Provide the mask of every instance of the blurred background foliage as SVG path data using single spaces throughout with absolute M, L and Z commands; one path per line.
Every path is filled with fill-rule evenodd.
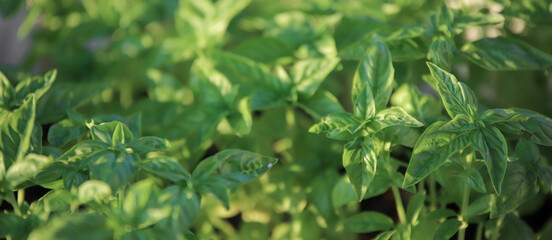
M 199 160 L 222 149 L 238 148 L 279 157 L 280 163 L 266 175 L 232 194 L 230 209 L 226 210 L 214 197 L 204 199 L 202 211 L 193 228 L 199 237 L 221 239 L 328 239 L 352 239 L 355 234 L 344 228 L 343 220 L 360 210 L 375 209 L 395 217 L 392 197 L 388 192 L 362 202 L 337 203 L 332 196 L 343 182 L 344 171 L 341 162 L 342 147 L 338 142 L 308 133 L 307 129 L 328 112 L 321 111 L 333 106 L 339 112 L 339 104 L 330 103 L 317 110 L 317 104 L 337 98 L 345 110 L 351 110 L 350 96 L 351 82 L 357 63 L 353 58 L 343 58 L 314 93 L 285 96 L 285 102 L 268 104 L 254 97 L 259 84 L 226 69 L 221 64 L 245 59 L 246 64 L 259 64 L 264 69 L 279 76 L 294 75 L 293 66 L 298 62 L 321 58 L 335 58 L 345 52 L 364 54 L 349 47 L 373 34 L 391 38 L 400 29 L 415 23 L 420 25 L 422 34 L 396 36 L 398 41 L 387 41 L 393 56 L 397 88 L 403 83 L 415 84 L 424 92 L 436 95 L 422 77 L 428 73 L 425 63 L 432 33 L 425 32 L 432 24 L 431 17 L 441 5 L 442 1 L 432 0 L 421 1 L 399 0 L 374 1 L 370 0 L 216 0 L 81 0 L 28 0 L 24 1 L 1 1 L 2 22 L 19 13 L 26 16 L 17 33 L 3 38 L 30 39 L 31 43 L 20 63 L 13 65 L 1 64 L 0 69 L 13 81 L 54 68 L 58 68 L 58 80 L 38 104 L 37 120 L 43 125 L 45 134 L 51 125 L 66 118 L 68 110 L 75 109 L 88 118 L 103 114 L 117 114 L 124 117 L 140 117 L 142 134 L 168 138 L 172 146 L 170 154 L 188 169 L 193 169 Z M 548 0 L 511 1 L 507 0 L 447 1 L 447 5 L 459 16 L 482 14 L 504 20 L 494 25 L 468 26 L 453 38 L 457 48 L 485 37 L 506 36 L 522 40 L 546 53 L 552 53 L 552 3 Z M 527 108 L 552 117 L 552 77 L 548 70 L 489 71 L 471 62 L 456 49 L 451 66 L 451 72 L 475 91 L 483 108 L 508 107 Z M 524 216 L 535 215 L 548 199 L 542 197 L 524 209 Z M 407 162 L 411 149 L 401 148 L 393 152 L 395 158 Z M 529 221 L 536 232 L 545 223 Z M 543 155 L 552 160 L 550 149 L 542 148 Z M 222 73 L 231 83 L 216 76 Z M 212 84 L 205 84 L 202 78 L 208 78 Z M 406 200 L 412 194 L 403 191 Z

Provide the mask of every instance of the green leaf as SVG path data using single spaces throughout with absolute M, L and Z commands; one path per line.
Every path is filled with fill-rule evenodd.
M 491 126 L 470 132 L 470 140 L 474 146 L 482 155 L 493 185 L 497 193 L 500 194 L 502 182 L 506 171 L 508 149 L 506 141 L 504 137 L 497 128 Z
M 362 123 L 357 117 L 349 113 L 345 112 L 336 112 L 322 118 L 319 123 L 316 124 L 309 128 L 309 133 L 326 133 L 327 137 L 337 139 L 342 139 L 343 135 L 344 137 L 349 138 L 351 134 L 355 133 L 361 127 Z
M 55 239 L 64 240 L 94 240 L 109 239 L 113 237 L 113 231 L 108 227 L 106 218 L 104 216 L 88 213 L 80 213 L 78 212 L 73 214 L 56 216 L 41 227 L 33 230 L 29 236 L 29 240 Z
M 159 203 L 160 193 L 153 179 L 146 179 L 132 184 L 126 194 L 122 205 L 122 209 L 130 219 L 131 223 L 136 226 L 141 226 L 146 227 L 157 223 L 163 219 L 170 216 L 170 210 Z
M 452 120 L 448 122 L 439 129 L 441 131 L 455 131 L 459 132 L 468 131 L 476 129 L 476 126 L 468 116 L 464 114 L 457 114 Z
M 418 140 L 412 154 L 405 176 L 403 187 L 408 187 L 420 181 L 426 177 L 432 172 L 439 168 L 451 155 L 460 150 L 465 148 L 469 143 L 468 133 L 464 132 L 446 132 L 438 130 L 446 123 L 444 122 L 436 122 L 427 128 Z
M 4 172 L 8 168 L 15 162 L 23 158 L 25 154 L 28 150 L 30 145 L 31 134 L 34 127 L 35 119 L 35 97 L 33 96 L 27 98 L 21 107 L 11 112 L 0 108 L 0 172 Z
M 198 186 L 197 187 L 198 191 L 202 192 L 203 193 L 210 193 L 214 195 L 222 204 L 228 211 L 230 208 L 228 189 L 226 185 L 222 180 L 214 178 L 212 178 L 207 181 L 202 183 Z
M 434 234 L 434 240 L 447 240 L 453 237 L 454 235 L 458 230 L 462 224 L 459 220 L 455 219 L 447 219 L 438 226 Z
M 491 212 L 491 217 L 493 217 L 509 213 L 515 210 L 523 203 L 535 195 L 538 191 L 536 178 L 530 178 L 530 175 L 527 169 L 518 161 L 508 163 L 504 180 L 502 184 L 502 191 L 501 195 L 495 197 Z
M 549 55 L 535 48 L 520 40 L 504 37 L 498 37 L 496 38 L 486 38 L 470 43 L 469 43 L 462 47 L 462 52 L 466 55 L 469 60 L 478 65 L 489 70 L 499 71 L 508 70 L 540 70 L 552 65 L 552 56 Z
M 129 154 L 125 153 L 121 153 L 117 155 L 112 152 L 105 152 L 90 165 L 90 170 L 92 174 L 92 178 L 103 181 L 109 184 L 113 190 L 117 190 L 125 185 L 130 182 L 135 173 L 136 173 L 137 169 L 134 165 L 135 157 Z
M 95 180 L 87 180 L 81 184 L 78 188 L 78 198 L 80 202 L 85 203 L 92 201 L 96 201 L 101 202 L 99 201 L 105 200 L 111 196 L 112 192 L 110 186 L 104 182 Z
M 536 112 L 530 110 L 514 108 L 508 109 L 490 109 L 482 113 L 481 118 L 486 125 L 493 125 L 504 133 L 523 137 L 537 144 L 548 146 L 552 146 L 552 119 Z
M 462 174 L 463 180 L 473 189 L 478 192 L 483 193 L 487 193 L 483 178 L 480 172 L 472 168 L 468 168 L 470 169 L 465 169 L 465 170 Z
M 249 98 L 242 98 L 238 103 L 237 110 L 226 117 L 229 123 L 233 133 L 239 137 L 247 135 L 251 131 L 252 121 L 252 117 L 251 112 L 248 105 Z
M 343 157 L 343 164 L 356 195 L 359 202 L 362 200 L 376 173 L 377 161 L 375 147 L 370 139 L 358 138 L 357 139 L 346 144 L 344 148 Z
M 257 62 L 267 63 L 271 63 L 278 62 L 283 58 L 290 58 L 293 56 L 293 52 L 284 44 L 276 38 L 266 37 L 252 37 L 244 40 L 236 47 L 229 50 L 234 53 L 248 58 L 253 60 Z
M 328 91 L 320 90 L 315 93 L 311 98 L 305 99 L 300 98 L 299 101 L 298 106 L 305 110 L 309 114 L 316 120 L 318 120 L 322 117 L 330 114 L 336 112 L 343 112 L 344 110 L 338 100 L 333 94 Z
M 355 192 L 349 181 L 348 177 L 346 176 L 342 176 L 337 182 L 334 187 L 332 191 L 332 204 L 334 208 L 337 208 L 342 206 L 352 201 L 356 200 L 356 197 Z
M 373 45 L 368 48 L 364 56 L 360 62 L 356 71 L 353 81 L 353 85 L 352 96 L 355 115 L 364 119 L 368 119 L 376 114 L 376 112 L 383 110 L 386 106 L 389 100 L 393 86 L 392 85 L 394 77 L 394 69 L 391 60 L 391 55 L 385 44 L 379 41 L 375 41 Z
M 520 239 L 529 240 L 535 240 L 537 239 L 536 235 L 528 224 L 514 214 L 509 214 L 505 216 L 505 217 L 501 227 L 500 228 L 500 235 L 499 240 L 516 240 Z
M 374 240 L 387 240 L 391 238 L 396 232 L 397 231 L 394 230 L 390 231 L 386 231 L 381 233 L 377 236 L 376 237 Z
M 252 87 L 266 89 L 277 92 L 288 91 L 290 87 L 288 82 L 283 82 L 277 77 L 270 73 L 266 66 L 241 56 L 225 52 L 214 52 L 211 56 L 215 68 L 228 78 L 229 81 L 236 84 L 248 85 Z
M 31 179 L 52 161 L 51 159 L 45 156 L 34 154 L 27 154 L 24 158 L 13 163 L 7 171 L 5 178 L 13 188 L 20 184 L 26 181 Z M 16 190 L 15 188 L 11 190 Z
M 245 183 L 250 181 L 263 174 L 271 168 L 277 163 L 277 159 L 256 154 L 251 152 L 240 150 L 224 150 L 200 162 L 192 174 L 192 179 L 196 182 L 200 183 L 207 180 L 208 178 L 215 177 L 223 182 L 229 189 L 233 189 Z
M 381 111 L 377 114 L 374 122 L 371 122 L 375 125 L 377 125 L 377 129 L 383 129 L 387 127 L 393 126 L 416 127 L 420 127 L 424 125 L 424 124 L 420 122 L 413 117 L 406 113 L 402 108 L 398 107 L 391 107 Z
M 112 138 L 112 146 L 123 146 L 133 140 L 133 135 L 131 131 L 129 130 L 127 126 L 119 122 L 117 122 L 115 126 L 115 127 Z
M 5 75 L 0 71 L 0 109 L 3 108 L 7 108 L 11 107 L 14 103 L 13 102 L 15 99 L 15 91 L 13 87 Z
M 409 25 L 405 27 L 403 27 L 389 35 L 386 39 L 386 41 L 394 41 L 406 39 L 416 38 L 422 36 L 423 34 L 427 29 L 426 27 L 420 24 L 412 24 L 414 25 Z
M 410 199 L 407 206 L 406 217 L 409 222 L 413 224 L 415 224 L 421 211 L 424 206 L 426 195 L 425 191 L 420 191 L 410 198 Z
M 454 42 L 451 38 L 440 35 L 433 37 L 429 50 L 427 58 L 438 66 L 445 70 L 450 71 L 454 52 L 456 48 Z
M 424 219 L 427 220 L 433 221 L 437 221 L 442 219 L 457 215 L 457 213 L 452 210 L 448 209 L 436 209 L 427 214 Z
M 346 220 L 344 224 L 345 228 L 356 233 L 366 233 L 380 231 L 385 231 L 393 228 L 394 224 L 392 219 L 382 213 L 370 211 L 366 211 L 355 215 Z
M 174 232 L 184 232 L 190 228 L 195 218 L 199 213 L 200 207 L 200 199 L 192 189 L 184 189 L 178 186 L 174 185 L 165 189 L 160 197 L 160 203 L 171 211 L 168 218 L 160 222 L 159 225 L 170 229 Z
M 138 162 L 137 165 L 139 168 L 144 170 L 157 176 L 167 179 L 176 183 L 183 181 L 191 181 L 191 175 L 177 162 L 170 158 L 166 157 L 153 157 L 155 158 L 150 158 L 146 160 Z
M 321 84 L 334 69 L 336 67 L 340 60 L 339 58 L 312 58 L 310 59 L 302 60 L 295 63 L 292 68 L 291 73 L 293 77 L 293 81 L 295 85 L 295 89 L 302 95 L 307 98 L 312 97 Z
M 83 122 L 75 122 L 69 119 L 65 119 L 58 122 L 53 125 L 49 128 L 47 137 L 48 141 L 51 145 L 61 147 L 73 140 L 85 134 L 87 130 Z
M 34 94 L 37 101 L 49 90 L 56 78 L 57 74 L 57 70 L 53 70 L 48 72 L 42 77 L 38 77 L 38 76 L 26 79 L 18 84 L 15 90 L 16 99 L 22 100 L 30 94 Z
M 440 118 L 441 118 L 442 109 L 443 107 L 440 101 L 434 97 L 428 94 L 423 94 L 415 85 L 409 84 L 404 84 L 397 88 L 391 97 L 391 105 L 400 107 L 413 117 L 419 120 L 423 123 L 428 124 L 432 123 Z
M 145 136 L 147 137 L 141 137 L 130 142 L 125 146 L 128 147 L 132 149 L 134 153 L 141 155 L 154 151 L 164 151 L 169 149 L 170 148 L 170 144 L 168 140 L 159 138 L 157 137 Z
M 438 92 L 449 115 L 452 118 L 459 114 L 464 114 L 473 119 L 477 114 L 477 101 L 473 92 L 468 86 L 461 82 L 457 81 L 456 77 L 432 63 L 428 62 L 427 64 L 431 72 L 432 77 L 437 81 Z
M 472 217 L 490 212 L 494 199 L 494 195 L 490 194 L 486 195 L 484 195 L 480 197 L 469 205 L 467 212 L 467 217 L 468 219 Z
M 491 25 L 498 24 L 504 22 L 504 17 L 485 13 L 475 12 L 477 13 L 471 13 L 459 16 L 456 16 L 454 20 L 454 27 L 457 28 L 465 28 L 469 26 L 474 26 Z

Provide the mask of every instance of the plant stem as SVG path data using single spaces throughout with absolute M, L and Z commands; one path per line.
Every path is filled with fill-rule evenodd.
M 20 216 L 22 216 L 22 213 L 20 207 L 15 198 L 13 194 L 14 193 L 8 193 L 6 196 L 5 200 L 12 205 L 13 208 L 15 213 Z
M 394 199 L 396 207 L 397 213 L 400 223 L 405 224 L 406 222 L 406 216 L 401 196 L 398 187 L 393 184 L 391 184 L 391 189 L 394 196 Z M 389 161 L 391 142 L 385 142 L 384 144 L 384 148 L 383 155 L 384 153 L 385 162 L 387 166 L 386 167 L 389 176 L 393 176 L 392 168 L 391 170 Z
M 430 210 L 432 210 L 436 209 L 437 200 L 436 191 L 436 183 L 434 178 L 433 175 L 430 175 L 429 178 L 429 186 L 430 204 Z
M 19 189 L 21 190 L 18 190 L 17 202 L 20 207 L 23 203 L 25 198 L 25 190 L 23 189 Z
M 464 183 L 464 189 L 461 207 L 461 213 L 459 217 L 459 220 L 463 223 L 458 232 L 458 240 L 464 240 L 465 238 L 465 233 L 466 229 L 468 226 L 467 218 L 467 213 L 469 205 L 469 201 L 470 191 L 469 185 L 466 183 Z M 473 153 L 471 153 L 466 156 L 466 165 L 468 169 L 471 167 L 472 157 L 473 157 Z
M 391 187 L 394 197 L 396 208 L 400 223 L 406 224 L 406 217 L 405 212 L 399 190 L 396 186 L 392 185 Z
M 491 240 L 497 240 L 499 238 L 500 234 L 500 229 L 505 216 L 506 215 L 501 215 L 498 219 L 494 230 L 493 231 Z
M 481 223 L 479 223 L 477 227 L 476 234 L 476 240 L 482 240 L 483 232 L 483 224 Z

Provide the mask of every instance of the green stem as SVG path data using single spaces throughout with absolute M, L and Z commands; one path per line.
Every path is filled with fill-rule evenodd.
M 505 216 L 506 215 L 501 215 L 498 219 L 494 230 L 493 231 L 491 240 L 497 240 L 499 238 L 500 234 L 500 229 Z
M 476 234 L 476 240 L 482 240 L 483 232 L 483 224 L 481 223 L 479 223 L 477 227 Z
M 17 202 L 20 207 L 23 203 L 25 198 L 25 190 L 23 189 L 19 190 L 18 191 Z
M 393 184 L 391 184 L 391 189 L 394 196 L 394 199 L 396 207 L 397 213 L 400 223 L 405 224 L 406 224 L 406 216 L 401 196 L 398 187 Z M 384 149 L 383 153 L 385 158 L 386 168 L 390 177 L 393 175 L 392 169 L 390 167 L 389 161 L 391 142 L 385 142 L 384 145 Z
M 458 240 L 464 240 L 465 238 L 465 233 L 466 229 L 468 226 L 468 221 L 467 223 L 468 218 L 467 214 L 469 205 L 470 189 L 469 185 L 466 183 L 464 183 L 464 189 L 461 207 L 461 216 L 460 214 L 459 219 L 463 224 L 459 230 L 458 235 Z M 468 169 L 471 167 L 472 157 L 473 157 L 473 153 L 471 153 L 466 156 L 466 165 Z
M 435 210 L 437 206 L 436 207 L 437 202 L 436 185 L 435 179 L 434 179 L 433 175 L 430 175 L 429 178 L 429 184 L 430 210 Z
M 394 196 L 396 208 L 400 223 L 406 224 L 406 216 L 399 190 L 396 186 L 392 185 L 391 188 Z
M 6 196 L 5 200 L 12 205 L 13 208 L 15 213 L 20 216 L 22 216 L 22 213 L 20 207 L 15 198 L 13 194 L 14 193 L 8 193 Z

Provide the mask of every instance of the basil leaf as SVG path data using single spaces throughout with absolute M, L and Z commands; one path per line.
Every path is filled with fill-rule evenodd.
M 457 114 L 453 119 L 442 126 L 439 130 L 442 131 L 454 131 L 459 132 L 468 131 L 476 129 L 475 125 L 469 117 L 464 114 Z
M 0 73 L 0 109 L 3 108 L 10 108 L 13 104 L 14 99 L 15 101 L 15 91 L 13 87 L 5 75 L 1 72 Z
M 432 172 L 439 168 L 451 155 L 460 150 L 465 148 L 469 143 L 468 132 L 447 132 L 438 130 L 446 123 L 444 122 L 436 122 L 427 128 L 423 134 L 420 137 L 414 148 L 405 176 L 403 184 L 404 188 L 411 186 L 425 178 Z
M 344 110 L 338 100 L 333 94 L 328 91 L 320 90 L 315 93 L 311 98 L 305 99 L 300 98 L 299 101 L 298 106 L 303 109 L 316 120 L 318 120 L 322 117 L 330 114 L 336 112 L 343 112 Z
M 31 179 L 52 161 L 51 159 L 45 156 L 34 154 L 27 154 L 24 158 L 14 162 L 7 171 L 5 176 L 5 180 L 7 180 L 12 187 L 16 187 L 17 185 Z M 16 189 L 10 189 L 13 190 L 18 190 Z
M 267 63 L 277 63 L 282 61 L 288 58 L 292 58 L 293 52 L 283 43 L 279 39 L 270 37 L 251 37 L 253 38 L 248 38 L 243 41 L 237 46 L 229 51 L 234 53 L 248 58 L 258 62 Z
M 112 146 L 123 146 L 132 141 L 133 139 L 133 135 L 131 131 L 130 131 L 128 127 L 120 122 L 115 123 L 115 128 L 113 132 L 112 139 Z
M 161 221 L 158 225 L 163 226 L 175 232 L 179 233 L 187 231 L 191 226 L 194 220 L 199 213 L 200 207 L 200 197 L 195 192 L 190 189 L 184 189 L 178 186 L 174 185 L 163 190 L 163 191 L 159 198 L 161 205 L 169 209 L 169 214 L 167 219 Z
M 402 108 L 398 107 L 393 107 L 382 110 L 378 113 L 375 118 L 374 125 L 377 125 L 377 129 L 383 129 L 387 127 L 394 126 L 415 127 L 419 127 L 423 126 L 423 124 L 405 112 Z
M 170 148 L 170 144 L 168 140 L 159 138 L 157 137 L 147 136 L 145 137 L 141 137 L 128 143 L 126 147 L 132 148 L 133 152 L 137 154 L 142 155 L 149 152 L 156 151 L 162 151 L 167 150 Z
M 15 96 L 17 100 L 22 100 L 30 94 L 34 94 L 37 101 L 49 90 L 56 78 L 57 74 L 57 70 L 53 70 L 48 72 L 42 77 L 37 76 L 30 78 L 26 79 L 18 84 L 15 90 Z
M 432 77 L 437 81 L 438 92 L 449 115 L 452 118 L 459 114 L 464 114 L 473 119 L 477 114 L 477 101 L 473 92 L 468 86 L 461 82 L 457 81 L 456 77 L 432 63 L 428 62 L 427 64 L 431 72 Z
M 509 213 L 515 210 L 523 203 L 532 197 L 538 192 L 537 179 L 535 178 L 531 178 L 529 172 L 519 161 L 515 161 L 508 164 L 502 187 L 502 191 L 501 195 L 495 197 L 492 207 L 491 216 L 492 217 Z
M 365 194 L 376 173 L 377 161 L 375 149 L 373 144 L 370 139 L 358 138 L 356 140 L 348 143 L 345 146 L 343 154 L 343 164 L 356 195 L 358 201 L 360 202 Z
M 328 138 L 334 138 L 334 136 L 338 136 L 343 132 L 354 133 L 361 127 L 362 123 L 357 117 L 349 113 L 345 112 L 336 112 L 322 118 L 319 123 L 316 124 L 309 128 L 309 133 L 317 133 L 317 134 L 326 132 Z
M 472 168 L 468 168 L 470 169 L 465 169 L 465 170 L 462 174 L 463 180 L 473 189 L 478 192 L 483 193 L 487 193 L 483 178 L 479 171 L 476 170 Z
M 536 70 L 543 69 L 551 65 L 552 65 L 552 56 L 545 53 L 520 40 L 504 37 L 499 37 L 495 38 L 486 38 L 470 43 L 469 43 L 462 47 L 462 52 L 466 55 L 469 60 L 478 65 L 489 70 L 499 71 L 508 70 Z
M 412 224 L 416 224 L 417 222 L 418 217 L 424 206 L 426 195 L 425 191 L 421 191 L 412 196 L 412 197 L 409 201 L 407 206 L 406 217 L 408 221 Z
M 107 199 L 112 195 L 112 191 L 109 185 L 104 182 L 95 180 L 87 180 L 80 185 L 78 189 L 78 198 L 80 202 L 85 203 L 92 201 L 96 201 L 100 202 Z
M 28 240 L 55 239 L 65 240 L 78 239 L 86 239 L 95 240 L 108 239 L 113 237 L 113 230 L 108 227 L 107 219 L 103 215 L 99 215 L 91 213 L 81 213 L 77 212 L 69 215 L 63 215 L 55 216 L 44 225 L 32 231 L 29 236 Z
M 99 156 L 90 166 L 90 170 L 92 174 L 92 178 L 103 181 L 109 184 L 113 190 L 117 190 L 127 184 L 131 180 L 135 173 L 136 173 L 137 169 L 134 165 L 135 157 L 129 154 L 125 153 L 121 153 L 117 155 L 112 152 L 106 152 Z
M 392 85 L 394 77 L 394 69 L 391 60 L 391 55 L 385 44 L 379 41 L 375 41 L 373 45 L 368 48 L 365 55 L 361 60 L 356 71 L 353 81 L 352 97 L 353 101 L 355 115 L 364 119 L 368 119 L 376 114 L 376 112 L 383 110 L 386 106 L 389 100 L 393 86 Z
M 409 25 L 405 27 L 403 27 L 396 31 L 390 34 L 386 39 L 386 41 L 394 41 L 406 39 L 416 38 L 422 36 L 423 33 L 426 32 L 426 27 L 420 24 L 412 24 L 414 25 Z
M 487 213 L 491 211 L 491 208 L 494 201 L 494 195 L 490 194 L 486 195 L 484 195 L 479 198 L 470 204 L 467 211 L 467 217 L 468 219 L 474 216 L 475 216 Z
M 277 163 L 277 159 L 256 154 L 251 152 L 240 150 L 224 150 L 200 162 L 192 174 L 193 181 L 199 183 L 207 180 L 211 177 L 216 177 L 222 181 L 229 189 L 233 189 L 263 174 L 271 168 Z
M 379 231 L 383 231 L 391 229 L 394 225 L 392 219 L 382 213 L 370 211 L 366 211 L 355 215 L 346 220 L 344 224 L 345 228 L 356 233 L 366 233 Z
M 295 88 L 299 94 L 307 98 L 312 96 L 317 90 L 320 85 L 334 69 L 336 67 L 340 60 L 339 58 L 314 58 L 299 61 L 294 64 L 291 71 Z
M 136 163 L 139 168 L 162 178 L 167 179 L 176 183 L 183 181 L 191 181 L 191 175 L 177 162 L 170 158 L 166 157 L 155 157 Z
M 548 146 L 552 146 L 552 119 L 536 112 L 530 110 L 514 108 L 508 109 L 490 109 L 484 112 L 481 117 L 482 121 L 487 125 L 493 125 L 506 134 L 510 134 L 520 136 L 526 138 L 531 141 L 538 144 Z
M 450 72 L 453 55 L 455 50 L 455 46 L 453 41 L 451 38 L 440 35 L 433 37 L 429 50 L 427 58 L 438 66 Z
M 419 89 L 415 85 L 409 84 L 403 84 L 395 91 L 391 97 L 391 105 L 400 107 L 404 110 L 409 114 L 423 123 L 428 124 L 432 123 L 437 120 L 441 118 L 441 115 L 443 107 L 440 101 L 434 97 L 428 94 L 421 93 Z
M 454 235 L 459 229 L 462 224 L 459 220 L 455 219 L 447 219 L 438 226 L 434 234 L 434 240 L 447 240 L 453 237 Z
M 465 28 L 469 26 L 474 26 L 491 25 L 498 24 L 504 22 L 504 17 L 500 16 L 490 15 L 490 14 L 475 12 L 477 13 L 471 13 L 463 15 L 457 16 L 454 19 L 454 27 L 457 28 Z
M 478 130 L 470 132 L 470 139 L 475 148 L 481 153 L 490 176 L 491 177 L 491 181 L 497 193 L 500 194 L 502 182 L 506 171 L 508 149 L 506 141 L 504 137 L 497 128 L 491 126 L 486 128 L 482 128 Z
M 0 172 L 4 172 L 15 162 L 23 158 L 30 146 L 31 135 L 35 122 L 35 97 L 33 96 L 27 98 L 21 107 L 11 112 L 0 108 L 0 135 L 2 136 L 0 139 Z

